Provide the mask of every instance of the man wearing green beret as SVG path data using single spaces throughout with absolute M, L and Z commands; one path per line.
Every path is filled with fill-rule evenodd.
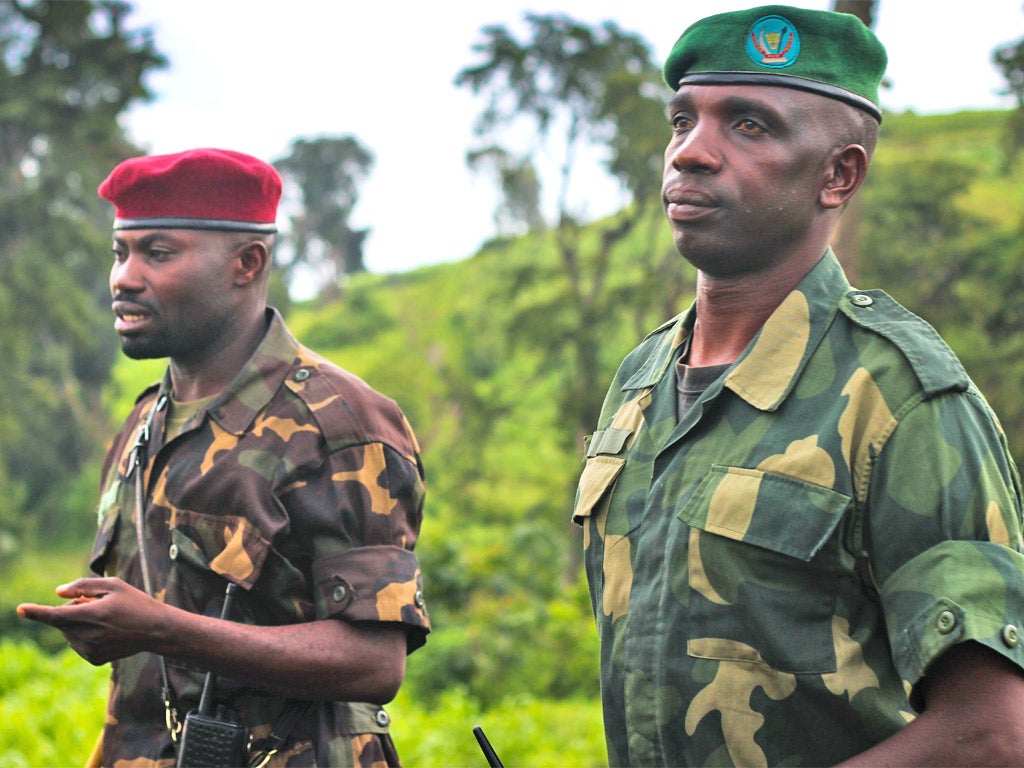
M 609 390 L 579 484 L 573 519 L 584 527 L 586 567 L 601 645 L 602 694 L 609 761 L 614 765 L 660 766 L 869 765 L 1024 765 L 1024 569 L 1021 485 L 998 421 L 952 352 L 931 327 L 880 291 L 851 288 L 829 244 L 841 212 L 865 178 L 881 119 L 877 90 L 886 65 L 885 50 L 869 29 L 851 15 L 770 5 L 705 18 L 684 31 L 664 65 L 665 81 L 676 92 L 667 109 L 672 132 L 665 155 L 663 201 L 678 251 L 698 269 L 696 300 L 688 310 L 651 333 L 623 362 Z

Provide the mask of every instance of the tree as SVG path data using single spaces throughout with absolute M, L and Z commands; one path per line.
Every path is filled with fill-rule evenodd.
M 1020 148 L 1024 146 L 1024 37 L 1016 42 L 997 48 L 993 54 L 993 61 L 1000 70 L 1007 82 L 1006 92 L 1014 97 L 1017 105 L 1007 121 L 1004 142 L 1004 166 L 1007 170 L 1012 164 Z
M 484 27 L 483 40 L 472 47 L 483 60 L 459 71 L 455 83 L 486 99 L 474 130 L 491 147 L 500 147 L 509 168 L 521 167 L 540 150 L 552 158 L 557 181 L 552 232 L 560 262 L 563 290 L 544 304 L 522 307 L 523 315 L 534 314 L 541 323 L 555 319 L 548 311 L 552 302 L 566 310 L 559 313 L 566 334 L 574 340 L 569 361 L 558 361 L 567 372 L 564 404 L 572 429 L 579 439 L 596 425 L 604 383 L 599 358 L 601 318 L 609 311 L 606 280 L 613 248 L 634 228 L 652 203 L 660 199 L 660 158 L 667 130 L 664 118 L 664 90 L 646 42 L 636 34 L 625 32 L 609 20 L 593 28 L 561 14 L 543 15 L 525 14 L 528 35 L 520 41 L 503 24 Z M 601 227 L 596 243 L 583 241 L 581 222 L 571 194 L 571 183 L 581 151 L 603 149 L 605 171 L 617 181 L 629 203 Z M 526 150 L 518 152 L 499 143 L 525 124 L 531 138 Z M 546 333 L 534 338 L 542 344 L 553 335 Z M 562 347 L 551 344 L 548 350 L 554 354 Z
M 497 147 L 509 168 L 525 167 L 527 160 L 544 177 L 545 166 L 554 170 L 556 189 L 550 235 L 559 263 L 547 274 L 521 275 L 512 264 L 504 295 L 494 298 L 513 305 L 513 344 L 532 344 L 540 351 L 543 364 L 563 373 L 558 402 L 567 426 L 563 437 L 581 449 L 585 435 L 596 427 L 605 386 L 610 375 L 602 359 L 606 328 L 621 313 L 621 295 L 608 283 L 615 250 L 660 200 L 661 157 L 668 134 L 664 113 L 666 91 L 647 44 L 640 36 L 622 30 L 611 20 L 592 27 L 562 15 L 525 14 L 526 38 L 521 40 L 503 25 L 486 26 L 473 50 L 481 60 L 460 70 L 455 82 L 485 99 L 474 129 L 486 148 Z M 571 185 L 580 158 L 589 150 L 603 155 L 604 172 L 617 182 L 626 203 L 619 212 L 584 230 Z M 651 244 L 629 258 L 649 275 L 676 276 L 662 265 L 680 260 L 674 250 L 658 250 Z M 664 283 L 643 299 L 645 308 L 679 300 L 680 284 Z M 515 137 L 529 135 L 529 146 L 518 152 L 503 143 Z M 577 570 L 578 545 L 565 572 L 571 579 Z M 545 165 L 532 163 L 537 152 L 552 159 Z
M 291 230 L 285 239 L 292 250 L 291 260 L 284 266 L 291 272 L 303 267 L 321 275 L 321 287 L 335 292 L 340 289 L 346 276 L 365 270 L 363 259 L 363 245 L 369 229 L 352 229 L 350 219 L 359 197 L 359 188 L 373 166 L 374 156 L 352 136 L 294 140 L 288 156 L 275 162 L 277 169 L 299 192 L 296 212 L 290 216 Z
M 540 182 L 535 164 L 529 157 L 514 157 L 505 149 L 499 146 L 493 145 L 467 152 L 466 160 L 470 168 L 478 171 L 486 168 L 494 175 L 502 194 L 503 203 L 497 207 L 494 217 L 496 229 L 499 236 L 506 234 L 520 234 L 539 230 L 544 226 L 540 197 Z
M 124 21 L 131 7 L 125 2 L 80 0 L 0 1 L 0 328 L 0 356 L 6 369 L 0 387 L 0 491 L 7 502 L 0 508 L 0 540 L 13 541 L 32 517 L 50 533 L 60 533 L 68 518 L 67 481 L 102 449 L 95 437 L 107 429 L 98 394 L 117 350 L 111 329 L 104 254 L 110 251 L 110 209 L 95 193 L 96 186 L 114 164 L 137 151 L 126 140 L 117 118 L 134 101 L 151 97 L 143 79 L 148 72 L 165 64 L 146 30 L 130 30 Z

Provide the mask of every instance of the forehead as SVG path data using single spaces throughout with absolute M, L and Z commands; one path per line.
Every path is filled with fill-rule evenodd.
M 113 239 L 115 243 L 131 246 L 145 246 L 162 243 L 179 247 L 200 247 L 223 242 L 225 238 L 225 233 L 213 231 L 178 229 L 154 228 L 156 229 L 118 229 L 113 231 Z
M 733 110 L 752 109 L 773 112 L 782 117 L 790 113 L 797 114 L 826 109 L 829 99 L 820 95 L 789 87 L 766 85 L 734 84 L 687 84 L 680 87 L 669 102 L 669 109 L 687 108 L 692 109 L 728 109 Z

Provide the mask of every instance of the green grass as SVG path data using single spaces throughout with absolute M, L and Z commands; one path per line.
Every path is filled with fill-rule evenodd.
M 588 768 L 606 764 L 599 706 L 595 700 L 554 701 L 520 697 L 505 700 L 488 710 L 482 710 L 463 691 L 448 690 L 430 708 L 408 698 L 404 691 L 387 708 L 393 719 L 392 734 L 404 763 L 409 766 L 454 768 L 486 765 L 471 728 L 481 725 L 506 765 L 536 768 Z M 70 650 L 48 655 L 31 642 L 4 640 L 0 642 L 0 721 L 0 768 L 52 768 L 83 765 L 102 727 L 109 667 L 92 667 Z

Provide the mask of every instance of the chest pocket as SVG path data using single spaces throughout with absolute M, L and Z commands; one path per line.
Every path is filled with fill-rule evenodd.
M 625 459 L 612 456 L 599 456 L 588 459 L 579 481 L 576 504 L 573 513 L 573 521 L 579 524 L 583 524 L 586 518 L 593 516 L 603 500 L 607 502 L 610 490 L 614 487 L 615 482 L 625 465 Z
M 836 532 L 850 498 L 831 489 L 791 477 L 756 470 L 714 466 L 676 516 L 691 527 L 688 559 L 689 607 L 687 650 L 691 656 L 759 663 L 793 674 L 835 672 L 836 662 L 832 631 L 839 574 L 839 538 Z
M 609 429 L 596 432 L 590 437 L 587 449 L 587 461 L 579 481 L 576 502 L 573 513 L 573 521 L 582 525 L 586 518 L 596 515 L 602 506 L 606 506 L 610 498 L 610 493 L 625 465 L 626 459 L 621 456 L 632 433 L 632 429 Z
M 178 510 L 175 515 L 177 524 L 170 529 L 171 545 L 174 556 L 179 565 L 189 564 L 201 570 L 209 570 L 242 585 L 247 589 L 252 588 L 259 576 L 270 549 L 270 543 L 256 526 L 244 517 L 208 515 L 192 511 Z
M 113 570 L 107 571 L 110 558 L 110 553 L 119 533 L 120 519 L 123 508 L 123 492 L 128 492 L 132 488 L 124 485 L 120 480 L 115 480 L 101 497 L 97 511 L 97 530 L 90 559 L 90 567 L 94 573 L 112 575 Z

